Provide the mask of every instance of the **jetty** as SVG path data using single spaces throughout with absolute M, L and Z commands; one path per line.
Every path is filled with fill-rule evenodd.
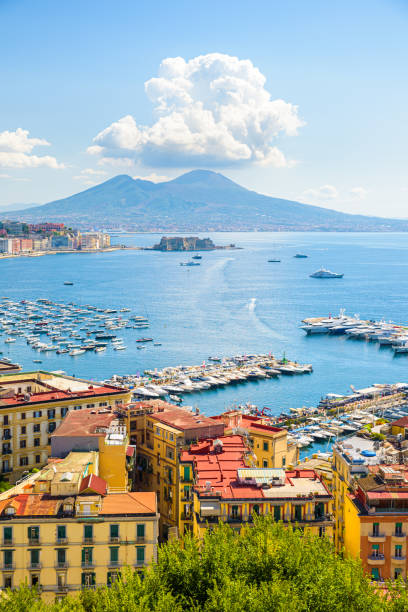
M 224 386 L 285 375 L 289 376 L 310 373 L 314 370 L 311 364 L 301 364 L 284 358 L 279 360 L 271 354 L 253 354 L 249 355 L 237 355 L 233 357 L 210 357 L 208 362 L 203 362 L 201 365 L 166 367 L 161 370 L 145 370 L 142 376 L 135 375 L 113 376 L 108 380 L 111 384 L 132 389 L 135 398 L 153 399 L 170 395 L 177 398 L 186 393 L 208 390 Z

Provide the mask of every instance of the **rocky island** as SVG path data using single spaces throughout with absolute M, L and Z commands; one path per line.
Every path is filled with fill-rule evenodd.
M 218 249 L 232 249 L 236 248 L 234 244 L 231 244 L 227 246 L 216 246 L 210 238 L 186 237 L 169 237 L 163 236 L 158 244 L 155 245 L 150 249 L 160 251 L 208 251 Z

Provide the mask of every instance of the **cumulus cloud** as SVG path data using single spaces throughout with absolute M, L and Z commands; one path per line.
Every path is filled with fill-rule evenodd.
M 303 198 L 305 199 L 322 201 L 329 200 L 337 199 L 339 197 L 339 193 L 337 189 L 332 185 L 327 184 L 315 189 L 309 189 L 303 192 Z
M 154 182 L 155 183 L 165 182 L 170 180 L 170 177 L 163 175 L 159 175 L 154 172 L 146 176 L 133 176 L 133 179 L 137 179 Z
M 279 134 L 293 136 L 304 123 L 299 116 L 297 107 L 280 99 L 273 99 L 265 86 L 266 79 L 250 60 L 242 60 L 225 54 L 214 53 L 196 57 L 188 61 L 180 57 L 164 59 L 159 68 L 159 76 L 145 82 L 145 91 L 154 107 L 156 119 L 152 126 L 139 125 L 132 115 L 124 116 L 97 134 L 87 152 L 98 155 L 108 162 L 117 159 L 138 160 L 149 166 L 180 166 L 187 167 L 199 165 L 221 166 L 242 163 L 255 163 L 278 167 L 284 167 L 292 164 L 275 144 Z
M 28 168 L 47 167 L 56 169 L 63 168 L 63 164 L 58 163 L 54 156 L 40 156 L 32 154 L 32 150 L 36 147 L 41 146 L 50 146 L 50 143 L 44 139 L 38 138 L 33 138 L 29 136 L 29 131 L 19 128 L 14 131 L 7 131 L 0 132 L 0 167 L 9 168 Z
M 360 200 L 365 199 L 368 193 L 368 190 L 362 187 L 355 187 L 350 190 L 350 195 L 353 199 Z

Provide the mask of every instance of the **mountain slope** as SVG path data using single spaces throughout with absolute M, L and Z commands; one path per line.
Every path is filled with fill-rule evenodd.
M 276 229 L 309 230 L 379 231 L 383 230 L 408 231 L 408 221 L 352 215 L 288 200 L 262 195 L 242 187 L 221 174 L 203 170 L 194 170 L 168 182 L 158 183 L 132 178 L 126 175 L 119 175 L 101 184 L 69 197 L 25 210 L 8 212 L 3 215 L 27 221 L 60 221 L 76 226 L 126 227 L 147 230 L 171 231 L 180 230 L 272 230 Z

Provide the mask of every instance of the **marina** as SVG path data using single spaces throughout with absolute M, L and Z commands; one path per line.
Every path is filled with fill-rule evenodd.
M 358 315 L 350 316 L 346 316 L 343 308 L 338 316 L 320 317 L 303 319 L 301 328 L 309 335 L 317 334 L 334 335 L 346 335 L 348 339 L 364 340 L 377 343 L 381 346 L 385 346 L 390 348 L 397 354 L 403 353 L 408 354 L 408 325 L 402 325 L 389 321 L 361 320 Z
M 132 389 L 134 398 L 155 399 L 168 396 L 177 397 L 177 401 L 182 401 L 180 396 L 186 393 L 200 392 L 220 387 L 262 379 L 275 378 L 281 375 L 291 376 L 310 373 L 314 370 L 311 364 L 302 364 L 284 359 L 279 360 L 271 354 L 245 354 L 232 357 L 211 357 L 207 360 L 211 363 L 204 362 L 200 365 L 192 366 L 173 366 L 152 370 L 145 370 L 143 375 L 114 375 L 104 383 Z M 151 342 L 150 338 L 138 339 L 138 342 Z

